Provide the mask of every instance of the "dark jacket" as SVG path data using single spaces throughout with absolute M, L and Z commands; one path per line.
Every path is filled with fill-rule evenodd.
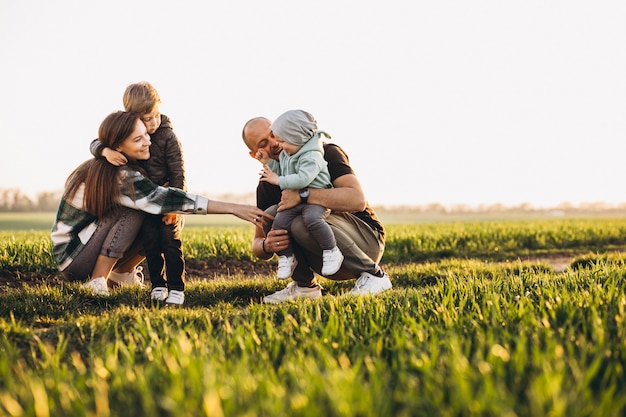
M 152 144 L 150 146 L 150 158 L 145 162 L 144 166 L 149 178 L 158 185 L 168 184 L 168 186 L 186 190 L 186 182 L 182 146 L 173 129 L 170 119 L 166 115 L 161 115 L 162 121 L 158 129 L 150 136 Z
M 165 115 L 161 115 L 161 124 L 157 130 L 150 136 L 151 143 L 150 148 L 150 158 L 145 161 L 140 161 L 142 167 L 146 172 L 149 179 L 157 185 L 163 185 L 168 184 L 168 186 L 178 188 L 186 191 L 187 187 L 186 183 L 182 145 L 174 132 L 170 119 Z M 97 138 L 90 144 L 90 150 L 93 155 L 100 158 L 104 147 Z

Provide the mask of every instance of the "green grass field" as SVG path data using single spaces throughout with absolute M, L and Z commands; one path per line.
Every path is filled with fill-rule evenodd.
M 272 305 L 261 304 L 261 297 L 285 286 L 270 276 L 232 275 L 188 282 L 186 306 L 175 310 L 150 304 L 148 290 L 133 288 L 116 289 L 107 298 L 89 296 L 77 284 L 37 285 L 0 290 L 0 416 L 133 416 L 137 415 L 210 416 L 617 416 L 626 415 L 626 306 L 625 259 L 619 251 L 626 246 L 626 218 L 588 218 L 584 219 L 530 219 L 403 223 L 389 223 L 386 255 L 383 260 L 395 288 L 377 297 L 347 297 L 352 283 L 321 280 L 325 295 L 321 300 Z M 228 258 L 254 263 L 249 251 L 252 229 L 244 223 L 189 226 L 183 236 L 187 256 L 192 259 Z M 55 273 L 50 259 L 48 230 L 30 227 L 0 232 L 0 271 Z M 558 255 L 570 258 L 568 269 L 556 270 L 543 260 Z

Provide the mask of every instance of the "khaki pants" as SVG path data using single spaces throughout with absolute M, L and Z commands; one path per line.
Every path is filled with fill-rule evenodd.
M 363 271 L 373 274 L 380 270 L 379 264 L 384 252 L 384 244 L 381 243 L 377 232 L 364 222 L 350 213 L 332 212 L 325 220 L 331 227 L 337 241 L 337 245 L 344 255 L 344 261 L 339 271 L 333 275 L 325 278 L 333 280 L 346 280 L 358 278 Z M 291 240 L 298 263 L 292 278 L 301 286 L 308 286 L 314 281 L 314 272 L 321 276 L 322 258 L 322 249 L 305 226 L 301 217 L 296 217 L 291 226 Z M 273 215 L 276 211 L 276 206 L 272 206 L 266 211 Z

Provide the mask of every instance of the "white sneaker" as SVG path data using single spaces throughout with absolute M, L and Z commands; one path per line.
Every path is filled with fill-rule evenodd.
M 279 256 L 278 258 L 277 279 L 286 279 L 291 277 L 298 263 L 297 259 L 296 259 L 294 254 L 290 256 Z
M 112 271 L 109 276 L 109 279 L 116 284 L 120 286 L 138 286 L 143 287 L 144 283 L 143 266 L 137 266 L 134 271 L 122 273 Z
M 387 274 L 385 272 L 381 278 L 366 272 L 363 272 L 357 280 L 355 286 L 351 289 L 350 294 L 353 295 L 374 295 L 376 294 L 392 288 L 391 282 Z
M 151 294 L 151 300 L 158 301 L 165 301 L 168 297 L 168 289 L 164 287 L 156 287 L 152 289 Z
M 307 287 L 298 287 L 295 281 L 291 281 L 284 289 L 276 292 L 263 298 L 264 303 L 278 303 L 286 301 L 293 301 L 301 298 L 316 299 L 322 297 L 322 287 L 318 284 L 311 288 Z
M 330 276 L 336 273 L 340 268 L 344 259 L 344 257 L 342 253 L 337 246 L 332 249 L 328 250 L 323 250 L 323 265 L 321 271 L 321 275 L 326 276 Z
M 183 291 L 175 290 L 171 290 L 170 292 L 169 290 L 169 295 L 166 300 L 166 304 L 172 305 L 176 305 L 181 306 L 184 302 L 185 297 Z
M 82 286 L 85 290 L 90 291 L 93 295 L 106 296 L 110 295 L 108 288 L 107 281 L 104 277 L 96 277 L 87 282 L 82 284 Z

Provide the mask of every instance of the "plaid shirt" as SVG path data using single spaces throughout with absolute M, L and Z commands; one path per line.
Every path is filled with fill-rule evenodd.
M 175 213 L 186 214 L 207 214 L 208 199 L 199 195 L 191 194 L 176 188 L 167 188 L 156 185 L 134 169 L 124 166 L 119 171 L 119 181 L 121 197 L 120 202 L 123 206 L 153 214 Z M 101 220 L 84 209 L 84 184 L 82 184 L 71 200 L 61 200 L 51 234 L 51 238 L 53 246 L 53 256 L 58 265 L 60 270 L 64 270 L 77 256 L 93 235 Z

